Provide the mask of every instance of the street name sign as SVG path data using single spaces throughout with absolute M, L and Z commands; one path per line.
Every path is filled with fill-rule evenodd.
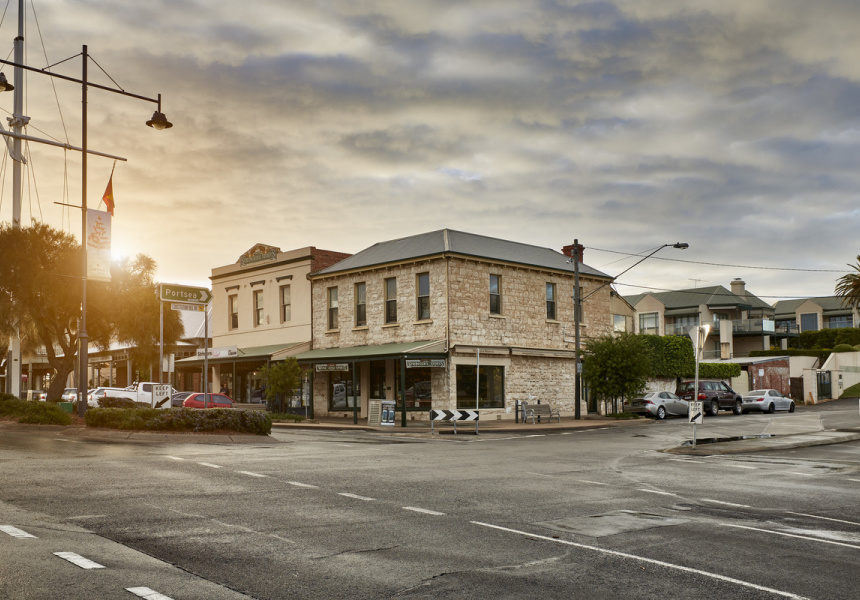
M 192 311 L 201 312 L 205 311 L 205 305 L 201 304 L 175 303 L 171 303 L 171 309 L 173 310 Z
M 206 288 L 179 285 L 175 284 L 160 284 L 160 295 L 162 301 L 167 301 L 183 303 L 204 304 L 208 304 L 212 297 L 210 290 Z

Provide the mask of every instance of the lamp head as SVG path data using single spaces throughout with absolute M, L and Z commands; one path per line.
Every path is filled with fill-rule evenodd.
M 10 91 L 14 90 L 14 86 L 8 82 L 4 73 L 0 72 L 0 92 L 6 91 Z
M 678 242 L 673 245 L 673 248 L 680 249 L 686 249 L 690 246 L 689 245 L 688 243 L 682 243 Z
M 160 112 L 155 111 L 151 119 L 146 122 L 147 125 L 156 129 L 161 130 L 169 128 L 173 126 L 173 124 L 167 120 L 164 114 Z

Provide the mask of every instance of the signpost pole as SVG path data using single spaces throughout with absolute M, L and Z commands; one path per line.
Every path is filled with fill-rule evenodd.
M 160 317 L 160 333 L 159 356 L 159 373 L 158 382 L 163 383 L 162 377 L 163 372 L 164 340 L 164 303 L 161 299 L 161 283 L 158 287 L 159 289 Z
M 204 405 L 204 409 L 207 408 L 208 380 L 209 371 L 208 370 L 208 355 L 209 351 L 208 340 L 208 311 L 204 309 L 204 329 L 203 333 L 204 337 L 204 366 L 203 381 Z

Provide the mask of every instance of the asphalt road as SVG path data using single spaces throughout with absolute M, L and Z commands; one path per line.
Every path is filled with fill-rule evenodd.
M 253 444 L 119 441 L 70 439 L 60 432 L 0 431 L 0 598 L 25 599 L 131 598 L 228 599 L 606 598 L 860 598 L 856 567 L 860 558 L 860 442 L 748 455 L 689 457 L 660 452 L 691 437 L 691 428 L 683 419 L 603 429 L 547 434 L 411 437 L 361 432 L 280 431 Z M 734 432 L 746 434 L 859 424 L 856 402 L 801 410 L 794 414 L 722 416 L 707 419 L 699 434 Z M 103 568 L 82 568 L 57 553 L 75 553 Z

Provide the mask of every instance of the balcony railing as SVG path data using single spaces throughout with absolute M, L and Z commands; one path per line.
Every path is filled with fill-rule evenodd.
M 781 335 L 795 335 L 799 334 L 799 327 L 796 325 L 779 325 L 774 321 L 770 319 L 750 319 L 746 320 L 733 320 L 732 325 L 733 333 L 738 334 L 757 334 L 768 335 L 772 334 Z

